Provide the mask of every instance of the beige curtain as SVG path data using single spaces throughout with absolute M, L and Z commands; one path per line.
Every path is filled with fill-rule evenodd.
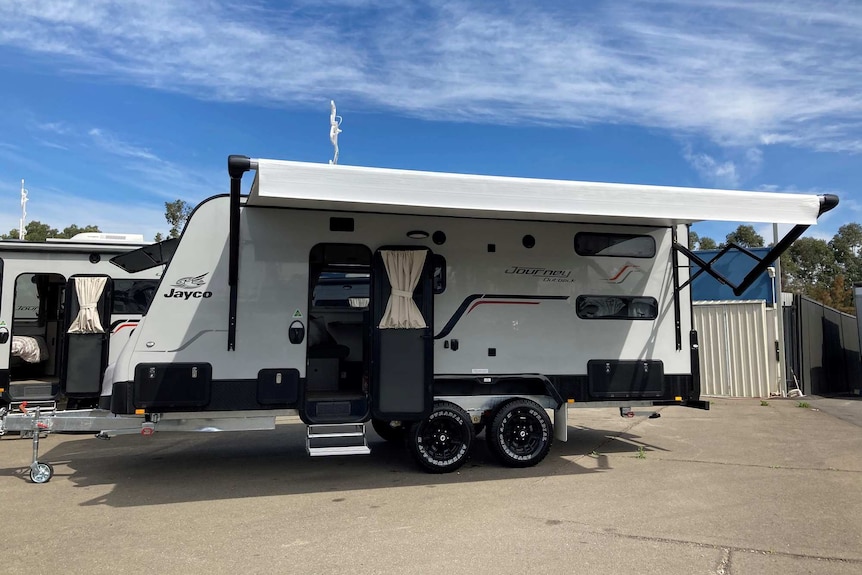
M 76 291 L 80 309 L 67 333 L 104 333 L 97 308 L 98 302 L 106 285 L 107 277 L 78 277 L 74 278 Z
M 413 300 L 413 293 L 418 283 L 424 264 L 427 252 L 423 250 L 415 250 L 395 251 L 385 250 L 381 253 L 391 287 L 391 294 L 379 325 L 379 329 L 408 329 L 425 328 L 427 325 L 419 309 Z

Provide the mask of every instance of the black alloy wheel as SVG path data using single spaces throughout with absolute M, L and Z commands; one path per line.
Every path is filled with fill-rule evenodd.
M 486 432 L 486 439 L 490 450 L 504 466 L 520 468 L 536 465 L 546 457 L 550 449 L 553 439 L 552 424 L 544 408 L 531 400 L 523 399 L 516 399 L 505 403 L 497 409 Z
M 427 471 L 434 473 L 449 473 L 459 468 L 468 460 L 474 437 L 474 427 L 469 415 L 456 404 L 448 402 L 436 402 L 433 410 L 429 417 L 413 424 L 409 432 L 408 447 L 418 464 Z

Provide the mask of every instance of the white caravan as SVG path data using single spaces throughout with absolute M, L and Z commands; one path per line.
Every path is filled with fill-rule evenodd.
M 203 431 L 273 428 L 278 415 L 298 415 L 308 425 L 307 446 L 310 455 L 368 453 L 364 424 L 369 421 L 384 439 L 405 441 L 419 465 L 430 472 L 449 472 L 464 464 L 477 433 L 484 427 L 489 448 L 504 466 L 525 467 L 544 459 L 554 438 L 566 440 L 568 407 L 681 405 L 709 409 L 700 398 L 697 336 L 692 327 L 691 278 L 705 271 L 730 284 L 688 248 L 688 225 L 700 219 L 794 223 L 792 231 L 762 260 L 753 255 L 752 270 L 736 289 L 740 293 L 823 212 L 837 204 L 837 197 L 509 178 L 301 163 L 230 156 L 231 194 L 204 200 L 192 213 L 149 309 L 105 377 L 100 412 L 65 422 L 45 417 L 43 428 L 102 430 L 101 436 L 174 430 Z M 50 466 L 33 459 L 34 481 L 50 479 Z M 248 196 L 241 196 L 241 178 L 247 170 L 257 171 Z M 7 417 L 6 425 L 26 425 Z
M 122 346 L 117 341 L 128 337 L 144 313 L 156 290 L 161 270 L 152 269 L 138 274 L 129 273 L 110 263 L 110 258 L 141 248 L 145 244 L 141 235 L 89 233 L 77 235 L 70 240 L 50 239 L 46 242 L 0 241 L 0 404 L 19 405 L 52 405 L 64 396 L 68 405 L 96 405 L 100 394 L 102 373 L 109 362 L 114 362 Z

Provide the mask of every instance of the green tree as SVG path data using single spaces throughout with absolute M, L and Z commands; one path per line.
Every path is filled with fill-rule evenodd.
M 850 223 L 841 226 L 829 244 L 834 252 L 835 260 L 849 285 L 855 282 L 862 281 L 862 227 L 857 223 Z
M 718 248 L 718 246 L 714 239 L 707 237 L 702 237 L 699 241 L 699 245 L 698 249 L 705 250 L 713 250 Z
M 53 228 L 34 219 L 25 225 L 25 235 L 24 239 L 28 241 L 44 242 L 47 237 L 58 237 L 59 231 L 55 228 Z M 19 231 L 16 227 L 15 229 L 10 230 L 9 234 L 4 234 L 1 239 L 19 239 Z
M 74 224 L 65 228 L 56 237 L 69 239 L 80 233 L 88 233 L 99 232 L 101 231 L 98 226 L 93 225 L 89 225 L 82 227 L 80 227 Z
M 689 231 L 689 248 L 693 250 L 707 250 L 716 249 L 716 242 L 711 238 L 705 236 L 701 238 L 695 231 Z
M 96 232 L 100 232 L 99 226 L 89 225 L 81 227 L 74 224 L 66 227 L 61 232 L 54 228 L 37 220 L 33 220 L 25 226 L 25 241 L 43 242 L 48 238 L 54 238 L 69 239 L 79 233 Z M 0 239 L 19 239 L 19 231 L 17 228 L 12 230 L 7 234 L 0 235 Z
M 721 246 L 722 247 L 728 244 L 733 243 L 739 246 L 748 248 L 764 246 L 764 238 L 758 234 L 751 225 L 740 225 L 737 229 L 730 233 L 726 237 L 726 243 Z
M 822 290 L 831 286 L 840 269 L 836 261 L 834 252 L 826 241 L 820 239 L 804 237 L 795 241 L 782 258 L 783 285 L 790 291 L 807 295 L 812 295 L 817 289 Z
M 855 314 L 852 290 L 846 283 L 844 275 L 839 273 L 828 285 L 818 285 L 811 287 L 806 295 L 828 306 L 850 314 Z
M 168 233 L 168 238 L 178 238 L 181 232 L 192 211 L 193 207 L 183 200 L 179 199 L 173 202 L 165 202 L 165 217 L 171 228 Z

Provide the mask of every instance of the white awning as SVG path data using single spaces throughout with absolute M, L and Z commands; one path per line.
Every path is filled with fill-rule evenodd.
M 67 332 L 69 333 L 104 333 L 98 312 L 97 305 L 107 282 L 107 277 L 78 277 L 74 278 L 76 293 L 79 305 L 78 313 Z
M 428 327 L 419 309 L 413 300 L 413 293 L 419 281 L 427 253 L 425 250 L 381 250 L 381 254 L 391 287 L 391 294 L 378 327 L 382 329 L 414 329 Z
M 281 161 L 260 159 L 247 202 L 251 206 L 293 207 L 350 211 L 512 219 L 666 225 L 704 221 L 761 222 L 814 225 L 821 210 L 821 198 L 816 195 L 551 180 L 427 172 Z

